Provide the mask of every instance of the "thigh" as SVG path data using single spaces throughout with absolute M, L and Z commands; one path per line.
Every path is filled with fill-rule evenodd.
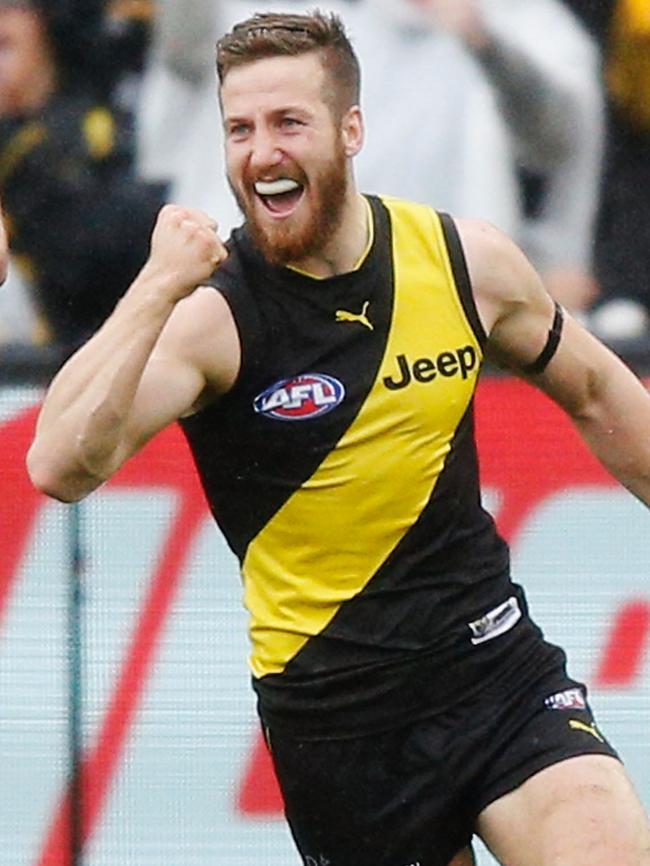
M 650 833 L 646 814 L 621 763 L 616 758 L 606 755 L 586 754 L 564 760 L 545 768 L 531 777 L 518 788 L 486 807 L 479 817 L 478 832 L 499 861 L 508 866 L 619 866 L 650 866 Z
M 304 863 L 313 866 L 445 866 L 469 866 L 473 862 L 470 851 L 461 852 L 470 842 L 472 817 L 464 814 L 455 800 L 453 782 L 448 778 L 444 753 L 435 723 L 426 722 L 378 735 L 331 741 L 304 741 L 271 731 L 269 741 L 276 771 L 283 795 L 287 820 Z
M 587 700 L 587 688 L 567 676 L 562 662 L 554 669 L 528 684 L 521 682 L 508 698 L 491 704 L 493 714 L 490 724 L 485 726 L 481 752 L 483 760 L 475 775 L 476 829 L 501 862 L 510 866 L 611 866 L 650 866 L 648 830 L 644 811 L 614 750 L 596 724 Z
M 490 804 L 518 788 L 532 776 L 549 766 L 580 755 L 597 754 L 617 758 L 617 754 L 597 726 L 587 699 L 587 691 L 585 685 L 567 677 L 563 662 L 559 662 L 555 669 L 547 672 L 537 680 L 520 683 L 497 702 L 494 698 L 479 710 L 483 715 L 483 724 L 477 727 L 477 732 L 482 735 L 478 749 L 479 760 L 474 767 L 474 788 L 470 795 L 473 800 L 476 817 Z

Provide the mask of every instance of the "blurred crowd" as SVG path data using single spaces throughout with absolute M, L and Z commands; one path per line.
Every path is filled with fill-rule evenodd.
M 363 191 L 391 194 L 424 202 L 455 215 L 486 218 L 516 238 L 537 267 L 550 293 L 606 341 L 646 339 L 650 334 L 650 152 L 650 3 L 644 0 L 325 0 L 317 5 L 342 15 L 362 63 L 367 143 L 357 161 L 356 175 Z M 166 200 L 203 208 L 217 219 L 224 235 L 241 220 L 224 178 L 213 44 L 235 21 L 267 8 L 311 10 L 315 3 L 295 0 L 0 0 L 0 195 L 10 243 L 9 276 L 0 293 L 0 343 L 75 348 L 100 326 L 144 262 L 156 213 Z

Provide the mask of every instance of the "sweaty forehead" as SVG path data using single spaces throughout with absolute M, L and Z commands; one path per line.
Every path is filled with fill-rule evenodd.
M 318 104 L 323 104 L 323 87 L 325 73 L 320 60 L 314 53 L 296 56 L 285 56 L 260 59 L 234 68 L 229 71 L 221 87 L 221 100 L 225 115 L 262 109 L 272 110 L 283 105 L 302 105 L 306 107 L 317 108 Z

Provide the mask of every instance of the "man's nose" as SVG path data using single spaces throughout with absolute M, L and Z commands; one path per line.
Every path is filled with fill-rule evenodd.
M 283 158 L 283 154 L 274 135 L 267 131 L 260 130 L 256 132 L 252 145 L 252 149 L 250 159 L 251 166 L 259 170 L 279 164 Z

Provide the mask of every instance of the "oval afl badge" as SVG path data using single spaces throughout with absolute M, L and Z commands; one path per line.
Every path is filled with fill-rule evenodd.
M 281 380 L 272 385 L 254 399 L 254 409 L 256 413 L 281 420 L 290 421 L 308 420 L 325 414 L 340 405 L 345 395 L 344 385 L 336 378 L 324 374 L 309 373 Z

